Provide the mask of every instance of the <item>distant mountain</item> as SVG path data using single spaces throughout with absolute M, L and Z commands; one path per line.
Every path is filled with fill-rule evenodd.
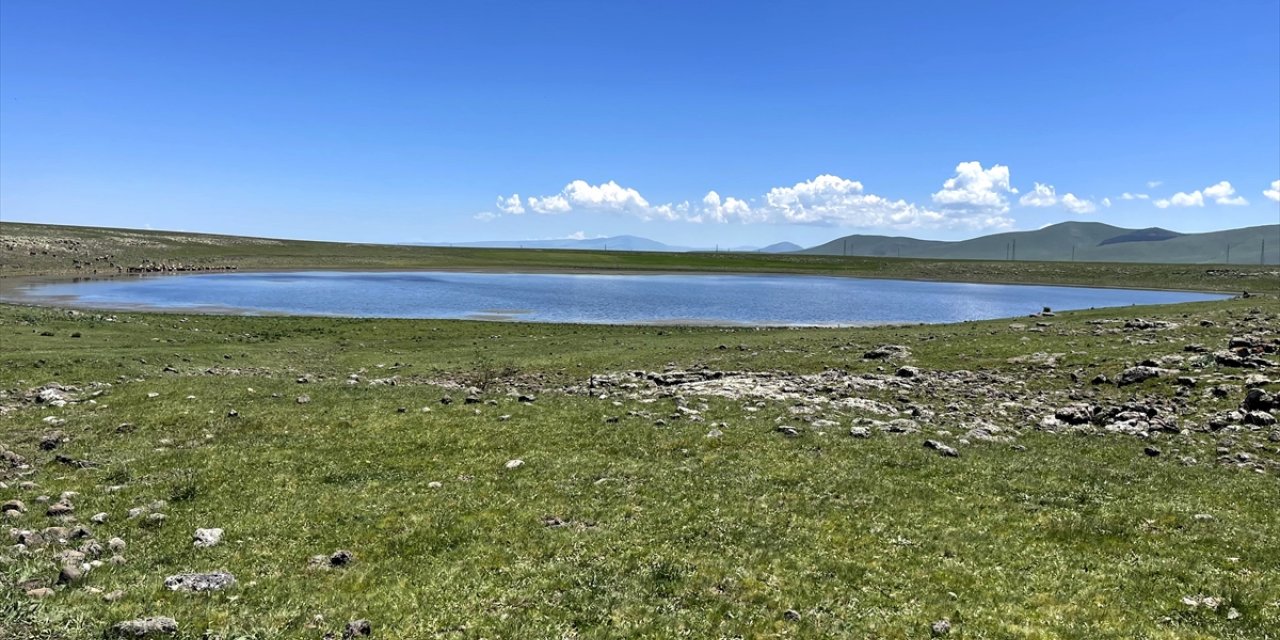
M 691 250 L 685 247 L 678 247 L 641 237 L 626 235 L 600 238 L 535 240 L 519 241 L 485 241 L 448 244 L 455 247 L 492 248 L 564 249 L 657 252 L 683 252 Z
M 783 242 L 775 243 L 756 250 L 759 253 L 788 253 L 802 250 L 804 248 L 794 243 L 785 241 Z
M 1269 225 L 1205 233 L 1183 234 L 1159 228 L 1129 229 L 1093 222 L 1064 222 L 1033 231 L 1001 233 L 960 241 L 928 241 L 902 237 L 851 235 L 800 251 L 801 254 L 926 258 L 944 259 L 1121 262 L 1176 263 L 1220 263 L 1259 264 L 1265 244 L 1265 263 L 1280 264 L 1280 225 Z

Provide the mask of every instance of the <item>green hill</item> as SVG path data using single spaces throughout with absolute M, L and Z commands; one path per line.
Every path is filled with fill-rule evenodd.
M 1280 264 L 1280 225 L 1270 225 L 1195 234 L 1179 234 L 1162 229 L 1128 229 L 1095 222 L 1064 222 L 1033 231 L 999 233 L 961 241 L 925 241 L 912 238 L 859 235 L 846 236 L 797 253 L 813 255 L 884 256 L 889 257 L 979 260 L 1130 262 L 1197 264 Z

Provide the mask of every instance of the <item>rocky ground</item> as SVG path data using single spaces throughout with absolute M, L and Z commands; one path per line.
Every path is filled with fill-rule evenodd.
M 5 611 L 0 628 L 11 637 L 479 637 L 632 635 L 682 626 L 694 632 L 813 637 L 835 635 L 1019 637 L 1173 637 L 1265 637 L 1280 619 L 1278 561 L 1258 554 L 1280 542 L 1274 509 L 1280 496 L 1280 309 L 1272 298 L 1121 313 L 1101 311 L 942 327 L 751 331 L 543 327 L 516 325 L 294 321 L 289 319 L 196 319 L 4 309 L 5 391 L 0 396 L 0 509 L 11 542 L 3 554 Z M 1075 595 L 1022 594 L 987 573 L 1023 557 L 981 561 L 982 531 L 1012 528 L 1006 543 L 1042 548 L 1065 565 L 1103 562 L 1118 537 L 1140 572 L 1125 579 L 1071 576 L 1049 566 L 1024 569 L 1028 584 L 1069 585 Z M 1177 488 L 1184 508 L 1160 507 L 1133 519 L 1098 506 L 1069 487 L 1095 487 L 1137 514 L 1182 473 L 1208 486 Z M 544 575 L 560 556 L 546 556 L 545 529 L 585 536 L 555 554 L 586 553 L 612 569 L 593 575 L 590 562 Z M 433 626 L 414 626 L 402 605 L 360 595 L 366 590 L 381 597 L 442 598 L 455 609 L 432 613 Z M 585 579 L 590 598 L 609 597 L 628 620 L 580 619 L 582 603 L 563 602 Z M 899 583 L 886 605 L 864 590 L 860 606 L 838 596 L 874 575 Z M 919 487 L 879 516 L 831 515 L 894 493 L 894 483 Z M 1235 549 L 1210 584 L 1188 578 L 1204 569 L 1196 551 Z M 1076 608 L 1096 582 L 1119 595 L 1110 614 Z M 644 509 L 689 503 L 682 527 L 645 522 Z M 829 529 L 877 519 L 858 544 L 833 542 Z M 847 470 L 867 466 L 857 485 L 825 488 L 813 478 Z M 885 555 L 918 553 L 919 573 L 879 565 Z M 1067 614 L 1038 619 L 1026 602 L 1050 599 Z M 716 559 L 700 555 L 698 537 L 718 538 Z M 439 345 L 470 344 L 453 352 L 421 342 L 444 327 Z M 406 563 L 474 573 L 444 578 Z M 917 589 L 926 606 L 904 605 L 903 590 Z M 631 585 L 629 574 L 655 572 L 654 584 Z M 485 544 L 460 557 L 448 552 L 482 537 Z M 942 506 L 939 485 L 968 506 Z M 1051 520 L 1009 525 L 1018 511 Z M 972 594 L 973 581 L 988 581 L 995 593 Z M 973 528 L 954 528 L 955 514 L 975 518 Z M 415 545 L 447 529 L 450 542 Z M 425 595 L 434 583 L 463 595 Z M 638 561 L 616 544 L 648 549 Z M 774 502 L 768 487 L 795 486 Z M 788 562 L 801 584 L 785 587 Z M 718 503 L 742 509 L 715 517 Z M 891 523 L 905 509 L 914 525 Z M 759 508 L 776 514 L 748 523 Z M 1220 517 L 1231 527 L 1205 532 Z M 954 557 L 977 558 L 945 570 Z

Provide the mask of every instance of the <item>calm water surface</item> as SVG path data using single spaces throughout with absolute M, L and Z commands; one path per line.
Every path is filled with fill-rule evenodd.
M 1227 296 L 1181 292 L 928 282 L 785 275 L 604 275 L 470 273 L 460 272 L 293 272 L 186 275 L 27 285 L 17 292 L 22 300 L 66 303 L 101 308 L 147 309 L 374 317 L 511 320 L 550 322 L 638 324 L 661 323 L 698 323 L 764 325 L 853 325 L 895 323 L 940 323 L 1027 315 L 1047 306 L 1057 310 L 1210 300 Z

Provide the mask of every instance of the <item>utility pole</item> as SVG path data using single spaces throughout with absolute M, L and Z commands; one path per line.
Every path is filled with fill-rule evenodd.
M 1265 238 L 1263 238 L 1262 241 L 1260 253 L 1260 265 L 1265 264 Z
M 1228 242 L 1226 249 L 1226 264 L 1230 264 L 1230 252 L 1231 246 Z
M 846 237 L 843 242 L 843 256 L 846 257 L 848 256 L 848 241 Z
M 1075 260 L 1076 245 L 1073 244 L 1072 248 L 1072 252 L 1071 261 L 1074 262 Z
M 1016 262 L 1016 239 L 1012 241 L 1012 260 Z

